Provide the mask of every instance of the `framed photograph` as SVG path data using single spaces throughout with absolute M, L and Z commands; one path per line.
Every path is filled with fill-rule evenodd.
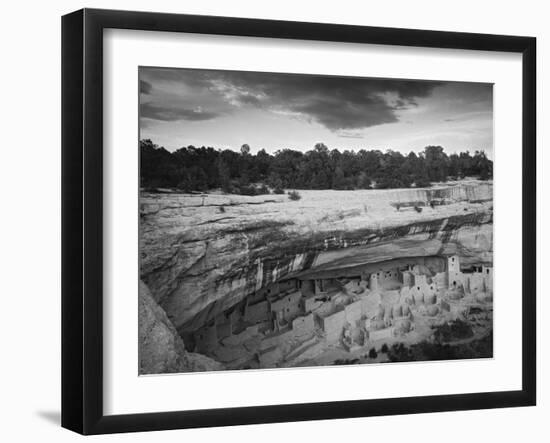
M 83 9 L 62 18 L 62 242 L 62 426 L 83 434 L 93 434 L 523 406 L 536 403 L 536 289 L 535 38 L 236 18 Z

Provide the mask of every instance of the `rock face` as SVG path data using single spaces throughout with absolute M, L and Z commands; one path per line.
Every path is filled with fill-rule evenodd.
M 464 265 L 471 263 L 492 265 L 492 183 L 472 181 L 425 189 L 342 191 L 300 191 L 301 201 L 290 201 L 286 195 L 272 195 L 252 197 L 229 195 L 142 194 L 140 201 L 141 231 L 140 239 L 141 277 L 150 288 L 154 299 L 164 310 L 179 333 L 193 331 L 210 319 L 259 289 L 275 281 L 289 277 L 356 266 L 409 256 L 441 256 L 459 254 Z
M 148 374 L 171 373 L 177 372 L 222 370 L 223 366 L 219 363 L 203 355 L 186 352 L 183 342 L 162 308 L 153 299 L 146 285 L 140 281 L 139 292 L 139 374 Z

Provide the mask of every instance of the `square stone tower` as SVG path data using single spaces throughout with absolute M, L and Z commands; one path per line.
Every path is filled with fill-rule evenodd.
M 460 270 L 460 263 L 458 255 L 452 255 L 447 258 L 448 285 L 450 289 L 458 287 L 462 282 L 462 274 Z
M 373 273 L 370 275 L 369 282 L 369 289 L 372 291 L 378 290 L 380 286 L 380 277 L 381 272 L 376 272 L 378 273 Z
M 447 260 L 448 270 L 449 274 L 457 272 L 457 273 L 460 272 L 460 264 L 458 255 L 452 255 L 447 258 Z
M 493 289 L 493 269 L 492 267 L 482 266 L 482 272 L 484 276 L 486 289 L 492 291 Z

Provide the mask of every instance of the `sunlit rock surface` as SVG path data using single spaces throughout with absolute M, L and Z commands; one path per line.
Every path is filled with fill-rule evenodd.
M 139 292 L 139 374 L 151 374 L 193 371 L 210 371 L 224 369 L 221 364 L 203 355 L 186 352 L 183 342 L 162 308 L 155 302 L 145 284 L 140 281 Z
M 248 196 L 204 194 L 142 194 L 140 201 L 140 271 L 142 280 L 148 285 L 154 298 L 180 333 L 194 330 L 212 318 L 262 287 L 286 277 L 350 267 L 405 257 L 459 254 L 464 265 L 471 263 L 492 265 L 493 231 L 492 182 L 469 181 L 422 189 L 344 191 L 300 191 L 301 201 L 292 201 L 285 195 Z M 170 368 L 174 359 L 170 357 L 165 364 Z

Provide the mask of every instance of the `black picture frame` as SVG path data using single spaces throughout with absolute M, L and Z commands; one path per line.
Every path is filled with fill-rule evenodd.
M 95 434 L 340 418 L 510 407 L 535 405 L 536 397 L 536 38 L 524 37 L 311 23 L 173 14 L 83 9 L 64 16 L 62 20 L 62 426 L 83 434 Z M 522 115 L 523 203 L 522 314 L 522 388 L 516 391 L 494 392 L 298 404 L 183 411 L 105 416 L 103 410 L 103 273 L 103 147 L 103 30 L 108 28 L 324 41 L 522 53 L 523 80 Z

